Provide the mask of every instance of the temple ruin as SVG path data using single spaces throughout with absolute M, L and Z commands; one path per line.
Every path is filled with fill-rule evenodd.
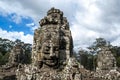
M 115 57 L 114 57 L 112 53 L 108 47 L 104 47 L 99 51 L 97 61 L 97 66 L 98 64 L 96 71 L 91 71 L 84 68 L 76 59 L 73 54 L 73 42 L 71 32 L 69 28 L 69 24 L 66 17 L 65 18 L 63 12 L 58 9 L 52 8 L 47 12 L 47 15 L 39 21 L 39 27 L 35 30 L 34 34 L 34 38 L 33 42 L 31 60 L 32 60 L 31 64 L 27 64 L 23 62 L 27 61 L 26 57 L 24 57 L 25 53 L 24 48 L 25 45 L 19 44 L 15 45 L 11 51 L 10 55 L 9 59 L 10 58 L 9 62 L 1 67 L 0 68 L 0 80 L 120 80 L 120 74 L 117 70 Z

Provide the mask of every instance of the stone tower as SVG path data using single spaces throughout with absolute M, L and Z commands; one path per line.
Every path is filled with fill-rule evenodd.
M 48 66 L 53 66 L 55 65 L 60 66 L 57 64 L 61 64 L 58 62 L 62 62 L 68 59 L 72 56 L 73 43 L 72 40 L 71 31 L 69 29 L 69 23 L 67 21 L 66 17 L 63 17 L 63 12 L 58 9 L 52 8 L 47 12 L 47 16 L 45 17 L 39 22 L 41 27 L 39 27 L 39 28 L 35 30 L 34 36 L 33 51 L 32 56 L 33 64 L 36 65 L 42 66 L 41 64 L 45 62 L 45 64 L 50 65 Z M 55 59 L 56 62 L 52 61 Z
M 63 17 L 63 12 L 58 9 L 52 8 L 47 12 L 47 16 L 42 19 L 39 23 L 40 23 L 40 27 L 39 28 L 35 30 L 34 37 L 34 41 L 32 51 L 32 64 L 30 65 L 24 65 L 23 69 L 19 69 L 16 71 L 17 79 L 18 80 L 82 80 L 80 79 L 81 75 L 79 70 L 79 66 L 75 58 L 73 58 L 73 44 L 72 39 L 71 32 L 69 29 L 69 24 L 67 21 L 66 17 Z
M 98 52 L 98 57 L 97 62 L 98 68 L 96 69 L 105 70 L 110 70 L 115 68 L 116 66 L 116 60 L 114 56 L 108 47 L 103 47 L 99 53 Z
M 10 57 L 9 62 L 11 64 L 17 64 L 22 63 L 22 59 L 20 58 L 22 58 L 24 54 L 24 50 L 21 44 L 16 44 L 13 48 L 13 49 L 10 54 L 10 55 L 9 59 Z

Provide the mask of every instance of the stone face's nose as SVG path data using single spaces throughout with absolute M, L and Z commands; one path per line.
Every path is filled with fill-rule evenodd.
M 50 43 L 50 57 L 56 56 L 54 54 L 53 48 L 53 44 L 51 43 Z
M 54 51 L 53 50 L 53 45 L 50 49 L 50 57 L 54 57 L 55 55 Z

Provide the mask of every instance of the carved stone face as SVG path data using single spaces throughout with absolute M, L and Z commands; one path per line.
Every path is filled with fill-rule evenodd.
M 49 42 L 47 43 L 43 43 L 42 50 L 42 54 L 43 64 L 47 65 L 51 67 L 56 66 L 58 65 L 59 55 L 59 49 L 58 45 L 51 43 L 53 42 Z

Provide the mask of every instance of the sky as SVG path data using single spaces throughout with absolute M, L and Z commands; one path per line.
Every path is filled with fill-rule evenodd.
M 100 37 L 104 38 L 108 41 L 110 41 L 112 45 L 116 46 L 120 46 L 120 9 L 119 11 L 120 5 L 120 0 L 0 0 L 0 37 L 9 39 L 15 41 L 16 39 L 20 39 L 20 40 L 25 42 L 26 43 L 33 43 L 33 38 L 34 30 L 41 26 L 39 26 L 39 21 L 45 16 L 46 16 L 48 10 L 52 7 L 59 9 L 64 12 L 64 16 L 67 17 L 68 20 L 70 25 L 70 29 L 72 34 L 74 46 L 75 49 L 84 48 L 90 46 L 95 40 L 95 39 Z

